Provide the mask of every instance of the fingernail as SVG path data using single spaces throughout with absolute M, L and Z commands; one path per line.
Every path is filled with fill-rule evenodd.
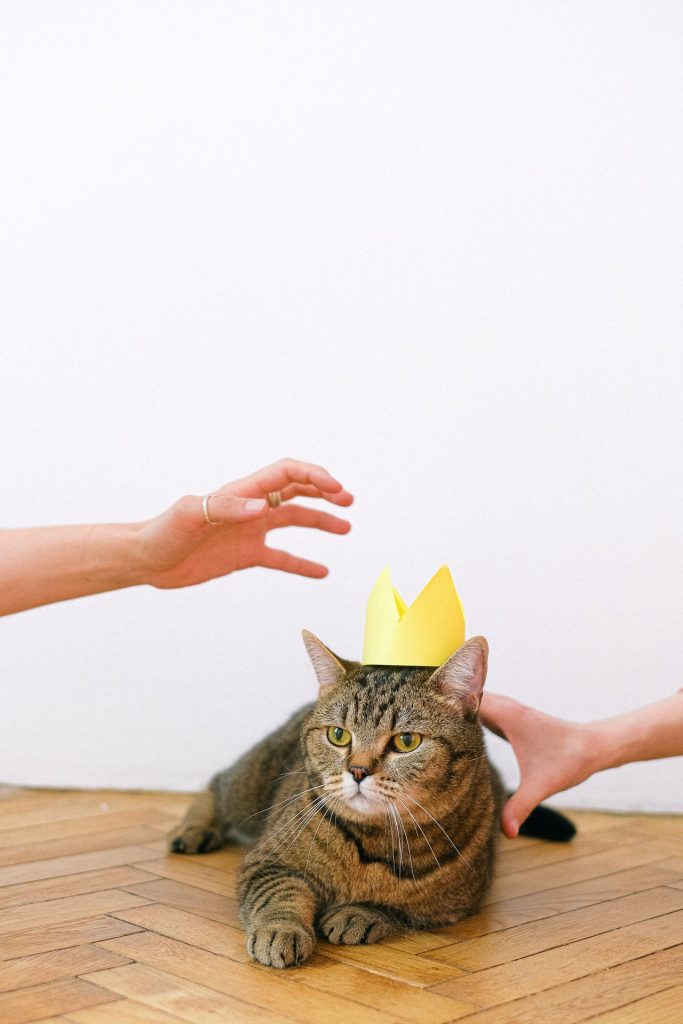
M 511 819 L 508 826 L 515 837 L 518 833 L 520 825 L 518 821 Z
M 261 512 L 266 506 L 266 499 L 250 499 L 245 502 L 244 510 L 249 513 Z

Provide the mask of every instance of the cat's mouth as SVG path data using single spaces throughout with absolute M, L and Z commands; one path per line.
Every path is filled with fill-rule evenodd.
M 342 784 L 342 797 L 345 803 L 349 808 L 365 817 L 381 817 L 384 813 L 384 801 L 382 797 L 372 786 L 368 786 L 368 779 L 359 784 L 352 780 L 345 780 Z
M 345 796 L 344 799 L 347 809 L 353 812 L 360 817 L 372 820 L 376 819 L 379 820 L 384 818 L 385 812 L 384 806 L 376 796 L 374 797 L 357 790 L 356 792 Z

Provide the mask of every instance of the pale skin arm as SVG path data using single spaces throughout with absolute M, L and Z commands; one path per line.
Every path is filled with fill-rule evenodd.
M 325 468 L 287 458 L 212 492 L 208 511 L 217 526 L 207 524 L 202 513 L 202 496 L 184 496 L 155 518 L 136 523 L 83 525 L 0 530 L 0 616 L 42 605 L 141 584 L 167 589 L 194 585 L 244 568 L 260 566 L 318 579 L 328 575 L 326 566 L 266 545 L 268 531 L 289 526 L 313 528 L 340 535 L 350 530 L 348 521 L 330 513 L 290 503 L 295 497 L 318 498 L 342 507 L 351 505 L 353 497 Z M 273 510 L 266 500 L 267 493 L 280 491 L 283 504 Z
M 573 723 L 547 715 L 505 696 L 484 692 L 479 715 L 486 726 L 511 744 L 519 765 L 520 777 L 519 787 L 506 803 L 502 813 L 502 828 L 509 838 L 516 837 L 521 824 L 536 806 L 549 796 L 578 784 L 596 772 L 633 762 L 683 755 L 683 690 L 666 698 L 612 718 L 585 723 Z

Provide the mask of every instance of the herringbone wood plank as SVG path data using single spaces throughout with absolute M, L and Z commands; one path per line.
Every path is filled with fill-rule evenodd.
M 513 843 L 501 838 L 496 879 L 480 913 L 449 928 L 395 937 L 372 947 L 333 947 L 321 940 L 311 961 L 297 969 L 276 972 L 252 963 L 247 954 L 233 889 L 242 853 L 232 848 L 205 856 L 181 857 L 164 854 L 163 832 L 180 818 L 190 798 L 186 794 L 25 791 L 0 788 L 0 1021 L 4 1024 L 57 1024 L 172 1024 L 179 1021 L 242 1024 L 336 1024 L 342 1018 L 365 1024 L 443 1024 L 460 1019 L 472 1024 L 578 1024 L 583 1021 L 608 1024 L 671 1024 L 678 1020 L 683 972 L 683 822 L 677 817 L 575 813 L 580 835 L 569 846 L 554 846 L 529 838 Z

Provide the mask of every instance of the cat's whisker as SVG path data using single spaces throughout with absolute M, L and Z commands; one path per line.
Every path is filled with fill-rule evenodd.
M 414 871 L 412 855 L 408 835 L 401 817 L 396 808 L 395 805 L 392 805 L 398 821 L 403 831 L 405 838 L 409 857 L 412 876 L 414 884 L 417 885 Z
M 305 830 L 308 825 L 315 817 L 323 806 L 327 803 L 325 796 L 316 798 L 312 811 L 295 834 L 294 838 L 288 844 L 285 848 L 278 851 L 278 856 L 283 856 L 299 838 Z
M 407 839 L 403 825 L 398 811 L 394 804 L 394 811 L 397 822 L 397 827 L 400 831 L 401 837 L 402 861 L 401 868 L 401 873 L 403 876 L 403 872 L 405 860 L 405 855 L 404 836 Z M 408 852 L 410 855 L 409 845 L 408 843 Z
M 326 787 L 328 794 L 338 796 L 343 796 L 344 788 L 340 780 L 339 784 L 333 787 L 330 780 L 326 783 Z
M 392 868 L 395 874 L 396 868 L 394 837 L 394 824 L 390 813 L 391 805 L 389 800 L 382 794 L 382 801 L 386 809 L 385 812 L 385 835 L 386 833 L 386 825 L 388 821 L 390 828 L 391 845 L 392 859 Z
M 389 804 L 389 810 L 393 826 L 396 832 L 396 853 L 397 859 L 396 863 L 398 871 L 400 874 L 401 866 L 401 852 L 400 837 L 396 826 L 395 815 L 390 801 Z
M 317 811 L 317 804 L 313 807 L 308 807 L 299 813 L 289 822 L 289 826 L 284 833 L 278 838 L 274 836 L 269 838 L 267 842 L 262 844 L 268 856 L 281 855 L 291 844 L 290 840 L 293 835 L 292 842 L 296 840 L 308 823 L 315 815 Z
M 285 770 L 283 774 L 277 777 L 279 779 L 291 774 L 306 773 L 304 768 L 290 770 L 289 766 L 285 761 L 282 756 L 278 755 L 278 759 L 280 763 Z
M 314 816 L 322 797 L 318 796 L 297 812 L 279 829 L 273 834 L 272 838 L 276 838 L 278 834 L 284 832 L 276 842 L 283 843 L 287 841 L 291 833 L 296 831 L 306 818 Z
M 391 813 L 391 804 L 388 809 L 391 832 L 392 848 L 392 862 L 394 873 L 396 872 L 398 847 L 398 838 L 397 834 L 395 839 L 396 826 L 394 817 Z
M 320 816 L 320 820 L 311 839 L 309 846 L 309 849 L 303 874 L 305 880 L 312 851 L 317 838 L 318 833 L 323 822 L 327 820 L 323 812 Z M 329 838 L 329 831 L 328 833 L 328 840 Z
M 271 853 L 275 850 L 280 843 L 286 841 L 289 835 L 300 823 L 310 811 L 310 806 L 298 811 L 283 823 L 277 831 L 263 837 L 258 844 L 258 849 L 266 849 L 271 846 Z
M 338 827 L 337 809 L 338 805 L 342 804 L 341 798 L 337 798 L 333 806 L 332 815 L 333 813 L 335 827 Z M 328 845 L 329 843 L 329 832 L 328 834 Z
M 313 786 L 306 789 L 302 790 L 291 796 L 281 801 L 276 802 L 242 819 L 236 823 L 237 827 L 241 825 L 252 818 L 264 813 L 277 807 L 281 807 L 290 804 L 301 796 L 314 790 L 324 788 L 321 786 Z
M 383 809 L 384 819 L 384 827 L 385 841 L 386 839 L 388 830 L 387 829 L 387 825 L 390 824 L 389 814 L 387 809 L 388 805 L 388 802 L 382 794 L 381 799 L 384 810 Z M 392 851 L 392 865 L 394 864 L 393 851 L 393 830 L 391 831 Z M 388 848 L 388 841 L 387 843 L 387 850 Z
M 305 769 L 296 769 L 292 770 L 288 770 L 275 777 L 273 781 L 278 781 L 286 777 L 291 776 L 295 774 L 307 774 Z
M 398 869 L 399 877 L 402 867 L 402 844 L 397 821 L 397 816 L 394 803 L 391 798 L 387 796 L 387 805 L 389 810 L 390 816 L 389 820 L 392 828 L 392 860 L 393 858 L 394 832 L 396 837 L 396 854 L 397 858 L 394 862 L 394 872 L 396 875 Z
M 275 804 L 251 815 L 247 818 L 241 820 L 246 821 L 252 818 L 268 811 L 280 805 L 283 811 L 290 808 L 299 798 L 303 793 L 301 794 L 297 794 L 283 801 L 279 804 Z M 311 790 L 304 791 L 304 793 L 313 791 L 322 787 L 312 787 Z M 288 819 L 279 827 L 281 828 L 293 819 Z M 243 822 L 237 822 L 238 826 Z
M 280 827 L 263 839 L 260 845 L 262 845 L 266 842 L 276 840 L 279 834 L 286 830 L 287 833 L 298 824 L 298 819 L 305 817 L 311 809 L 311 805 L 309 802 L 306 806 L 300 809 L 279 826 Z
M 285 825 L 289 824 L 286 833 L 296 830 L 301 823 L 301 821 L 309 816 L 313 816 L 319 807 L 324 801 L 324 797 L 320 794 L 319 796 L 310 798 L 310 802 L 292 817 Z M 284 842 L 287 838 L 287 834 L 282 837 Z
M 394 804 L 390 802 L 391 813 L 396 825 L 399 859 L 399 876 L 401 876 L 403 872 L 403 841 L 399 826 L 397 811 Z
M 340 800 L 338 797 L 333 797 L 332 802 L 329 806 L 330 813 L 334 819 L 334 825 L 337 826 L 337 821 L 336 808 Z M 326 854 L 329 855 L 329 844 L 330 836 L 333 827 L 328 818 L 328 825 L 326 847 Z
M 413 821 L 417 833 L 418 828 L 425 840 L 434 858 L 439 869 L 441 865 L 426 834 L 422 828 L 422 827 L 410 810 L 410 808 L 405 804 L 401 798 L 397 796 L 396 799 L 398 799 Z
M 391 837 L 391 867 L 394 872 L 396 871 L 396 848 L 393 839 L 393 819 L 390 814 L 388 805 L 387 804 L 386 816 L 389 823 L 389 834 Z
M 471 865 L 468 860 L 455 844 L 447 832 L 433 815 L 414 798 L 405 792 L 403 795 L 417 805 L 422 811 L 428 815 L 441 831 L 456 852 L 463 860 L 470 869 Z

